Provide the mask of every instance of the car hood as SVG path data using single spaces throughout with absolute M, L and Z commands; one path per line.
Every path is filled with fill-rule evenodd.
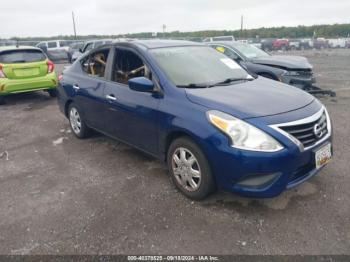
M 308 58 L 297 56 L 267 56 L 265 57 L 255 58 L 250 61 L 254 63 L 266 65 L 282 67 L 288 69 L 312 69 L 312 66 L 307 59 Z
M 220 86 L 202 89 L 186 89 L 186 95 L 191 102 L 204 106 L 211 110 L 219 110 L 225 112 L 242 119 L 246 119 L 281 114 L 302 108 L 311 103 L 315 98 L 309 94 L 297 88 L 261 77 L 259 77 L 255 80 L 227 86 Z

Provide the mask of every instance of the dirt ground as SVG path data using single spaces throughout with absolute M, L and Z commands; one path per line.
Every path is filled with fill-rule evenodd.
M 333 162 L 314 178 L 295 189 L 285 192 L 279 198 L 265 200 L 247 199 L 221 191 L 202 202 L 192 202 L 175 190 L 162 164 L 130 147 L 114 141 L 102 135 L 97 135 L 87 140 L 77 140 L 70 131 L 68 122 L 58 110 L 57 102 L 41 92 L 17 95 L 8 98 L 7 105 L 0 107 L 0 153 L 5 152 L 0 159 L 0 254 L 205 254 L 350 254 L 350 176 L 349 171 L 350 149 L 350 74 L 350 50 L 334 50 L 330 51 L 307 51 L 294 53 L 308 57 L 314 66 L 319 86 L 337 91 L 338 97 L 320 99 L 328 108 L 333 121 L 335 155 Z M 58 72 L 64 65 L 58 65 Z

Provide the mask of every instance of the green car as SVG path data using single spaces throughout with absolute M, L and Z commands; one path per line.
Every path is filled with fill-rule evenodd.
M 41 90 L 47 91 L 51 97 L 55 97 L 57 95 L 57 91 L 56 87 L 58 82 L 56 74 L 54 71 L 54 63 L 48 59 L 41 49 L 35 47 L 19 46 L 21 47 L 13 46 L 0 47 L 0 105 L 5 103 L 4 97 L 11 94 Z

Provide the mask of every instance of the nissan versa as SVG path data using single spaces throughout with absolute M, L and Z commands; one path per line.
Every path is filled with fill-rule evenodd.
M 21 47 L 13 46 L 8 46 L 4 47 L 0 47 L 0 104 L 3 104 L 5 96 L 12 94 L 32 91 L 43 90 L 47 91 L 52 97 L 55 97 L 57 92 L 56 88 L 58 80 L 54 70 L 54 63 L 48 59 L 46 55 L 38 48 L 26 46 Z
M 218 187 L 247 197 L 275 197 L 285 190 L 296 186 L 312 177 L 328 163 L 332 156 L 331 133 L 331 122 L 326 109 L 317 99 L 297 88 L 261 77 L 252 77 L 235 62 L 208 46 L 184 41 L 146 40 L 105 45 L 91 51 L 83 56 L 61 75 L 58 91 L 60 109 L 69 120 L 73 133 L 80 138 L 86 138 L 92 129 L 124 142 L 161 159 L 166 161 L 174 183 L 183 194 L 192 199 L 203 199 Z

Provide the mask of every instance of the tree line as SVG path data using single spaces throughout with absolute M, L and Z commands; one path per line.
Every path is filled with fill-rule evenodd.
M 333 24 L 331 25 L 318 25 L 308 26 L 286 27 L 285 26 L 279 27 L 266 28 L 264 27 L 256 29 L 234 30 L 210 30 L 186 32 L 175 31 L 169 32 L 157 32 L 155 37 L 154 32 L 146 32 L 118 35 L 93 35 L 77 36 L 77 38 L 72 35 L 61 35 L 50 37 L 14 37 L 10 40 L 32 41 L 47 40 L 53 39 L 78 40 L 105 38 L 118 38 L 122 37 L 129 38 L 162 38 L 160 37 L 169 38 L 184 38 L 201 39 L 206 37 L 225 36 L 233 36 L 236 38 L 309 38 L 323 37 L 327 38 L 350 37 L 350 24 Z

